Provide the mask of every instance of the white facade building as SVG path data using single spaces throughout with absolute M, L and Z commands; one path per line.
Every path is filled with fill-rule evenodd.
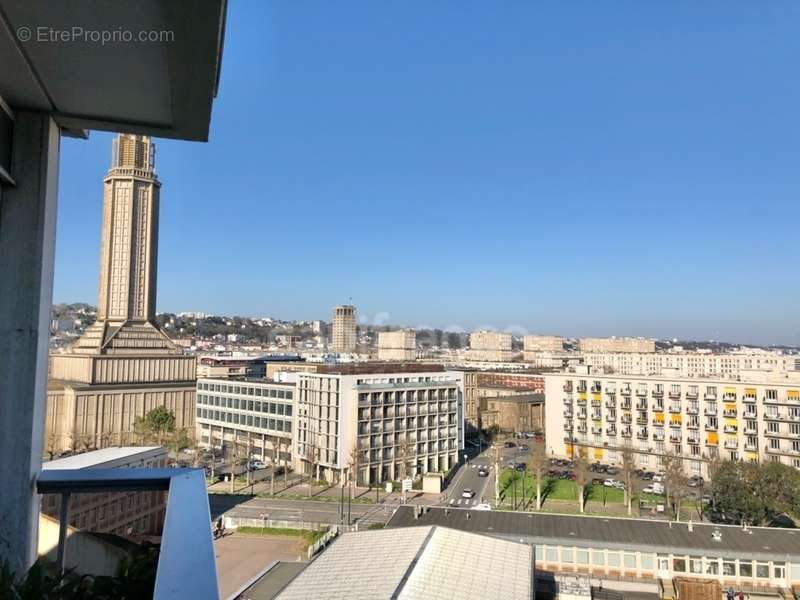
M 621 448 L 630 447 L 636 452 L 638 467 L 657 471 L 661 466 L 661 457 L 668 452 L 682 456 L 687 473 L 707 476 L 706 463 L 715 455 L 723 459 L 755 461 L 778 461 L 800 468 L 800 374 L 791 373 L 772 378 L 762 374 L 755 374 L 741 381 L 676 377 L 597 375 L 579 367 L 576 373 L 545 374 L 546 414 L 546 436 L 548 452 L 558 456 L 572 456 L 579 452 L 591 461 L 615 464 L 621 463 Z
M 407 361 L 416 359 L 416 332 L 413 330 L 400 330 L 396 331 L 378 332 L 378 359 L 384 361 Z
M 383 371 L 376 371 L 374 364 L 329 366 L 324 373 L 298 373 L 293 446 L 295 469 L 306 474 L 313 469 L 319 478 L 336 481 L 349 469 L 357 468 L 359 484 L 370 484 L 396 480 L 403 476 L 401 463 L 406 463 L 405 475 L 411 477 L 431 472 L 447 472 L 459 461 L 459 449 L 464 448 L 463 405 L 463 374 L 424 366 L 393 371 L 391 365 L 384 366 Z

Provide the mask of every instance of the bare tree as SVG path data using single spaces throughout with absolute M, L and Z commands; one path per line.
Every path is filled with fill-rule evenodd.
M 634 494 L 636 481 L 635 472 L 635 459 L 633 449 L 629 446 L 625 446 L 622 451 L 622 464 L 621 469 L 622 481 L 624 485 L 624 501 L 626 505 L 628 515 L 632 515 L 632 499 Z
M 529 458 L 530 471 L 535 478 L 536 492 L 536 509 L 541 511 L 542 501 L 542 483 L 547 471 L 548 464 L 545 445 L 544 443 L 534 442 L 531 446 Z
M 397 448 L 397 453 L 396 460 L 398 468 L 397 479 L 401 481 L 408 477 L 408 457 L 411 455 L 409 442 L 405 434 L 401 439 Z
M 667 452 L 662 458 L 664 469 L 664 479 L 665 497 L 668 510 L 672 510 L 673 504 L 676 519 L 680 520 L 680 512 L 681 502 L 686 492 L 687 478 L 684 471 L 683 460 L 680 455 L 673 452 Z
M 270 495 L 274 497 L 275 470 L 277 466 L 277 457 L 278 449 L 277 451 L 278 442 L 279 438 L 275 437 L 272 440 L 272 456 L 270 470 Z
M 577 455 L 574 459 L 574 467 L 573 472 L 575 477 L 574 481 L 578 491 L 578 496 L 580 513 L 584 513 L 585 509 L 585 494 L 586 488 L 589 478 L 589 468 L 588 461 L 585 455 L 579 450 Z
M 232 495 L 235 491 L 235 480 L 237 467 L 239 466 L 244 452 L 237 435 L 234 432 L 234 436 L 228 451 L 230 475 L 230 492 Z

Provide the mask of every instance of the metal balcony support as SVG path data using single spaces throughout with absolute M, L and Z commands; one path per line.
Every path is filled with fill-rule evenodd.
M 185 598 L 196 600 L 219 600 L 219 594 L 209 506 L 203 470 L 186 468 L 176 469 L 157 469 L 131 468 L 123 469 L 48 470 L 42 472 L 37 482 L 37 490 L 40 494 L 51 493 L 62 493 L 61 520 L 59 534 L 59 560 L 64 561 L 68 515 L 68 499 L 70 493 L 85 493 L 168 490 L 166 511 L 154 591 L 154 600 L 179 600 Z

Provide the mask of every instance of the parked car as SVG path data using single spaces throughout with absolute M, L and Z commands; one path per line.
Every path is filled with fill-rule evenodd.
M 252 460 L 249 464 L 250 471 L 251 470 L 255 470 L 262 469 L 266 468 L 266 465 L 263 461 L 259 460 Z
M 604 479 L 600 478 L 593 478 L 591 481 L 592 485 L 603 485 L 604 483 Z
M 612 466 L 610 468 L 609 466 L 605 472 L 610 475 L 615 475 L 619 473 L 619 470 L 616 468 Z
M 663 475 L 659 473 L 654 473 L 651 479 L 655 482 L 662 483 L 663 481 Z
M 529 450 L 529 446 L 525 444 L 522 444 L 518 446 L 519 450 L 520 450 L 524 451 Z
M 514 468 L 518 471 L 525 471 L 527 466 L 525 462 L 519 462 L 514 465 Z
M 470 499 L 474 497 L 475 496 L 475 492 L 468 488 L 462 491 L 462 498 Z
M 688 479 L 687 483 L 688 487 L 702 487 L 704 484 L 704 478 L 698 475 L 694 475 Z
M 664 485 L 656 482 L 648 485 L 643 488 L 643 493 L 647 493 L 660 495 L 664 495 Z
M 647 481 L 651 481 L 655 475 L 655 473 L 651 471 L 646 471 L 641 475 L 641 479 Z
M 516 444 L 514 442 L 508 441 L 504 443 L 504 447 L 507 448 L 516 448 Z
M 603 481 L 603 486 L 608 487 L 620 489 L 624 489 L 625 485 L 624 483 L 618 480 L 612 478 L 608 478 Z

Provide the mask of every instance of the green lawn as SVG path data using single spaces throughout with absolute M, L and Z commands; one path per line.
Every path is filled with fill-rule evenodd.
M 311 545 L 327 533 L 327 529 L 315 530 L 300 529 L 265 527 L 257 527 L 243 526 L 236 529 L 237 534 L 265 536 L 294 537 L 298 537 L 303 538 L 307 545 Z
M 567 479 L 557 479 L 546 476 L 542 486 L 543 501 L 555 500 L 578 501 L 578 488 L 574 481 Z M 513 498 L 516 489 L 516 496 L 518 500 L 522 498 L 523 487 L 522 474 L 506 468 L 501 474 L 500 481 L 501 500 L 506 502 Z M 587 502 L 624 503 L 624 490 L 597 485 L 589 485 Z M 535 478 L 529 474 L 525 474 L 525 498 L 535 498 L 536 491 Z M 642 494 L 640 500 L 651 503 L 663 501 L 663 497 L 652 494 Z M 511 480 L 514 476 L 513 484 Z

